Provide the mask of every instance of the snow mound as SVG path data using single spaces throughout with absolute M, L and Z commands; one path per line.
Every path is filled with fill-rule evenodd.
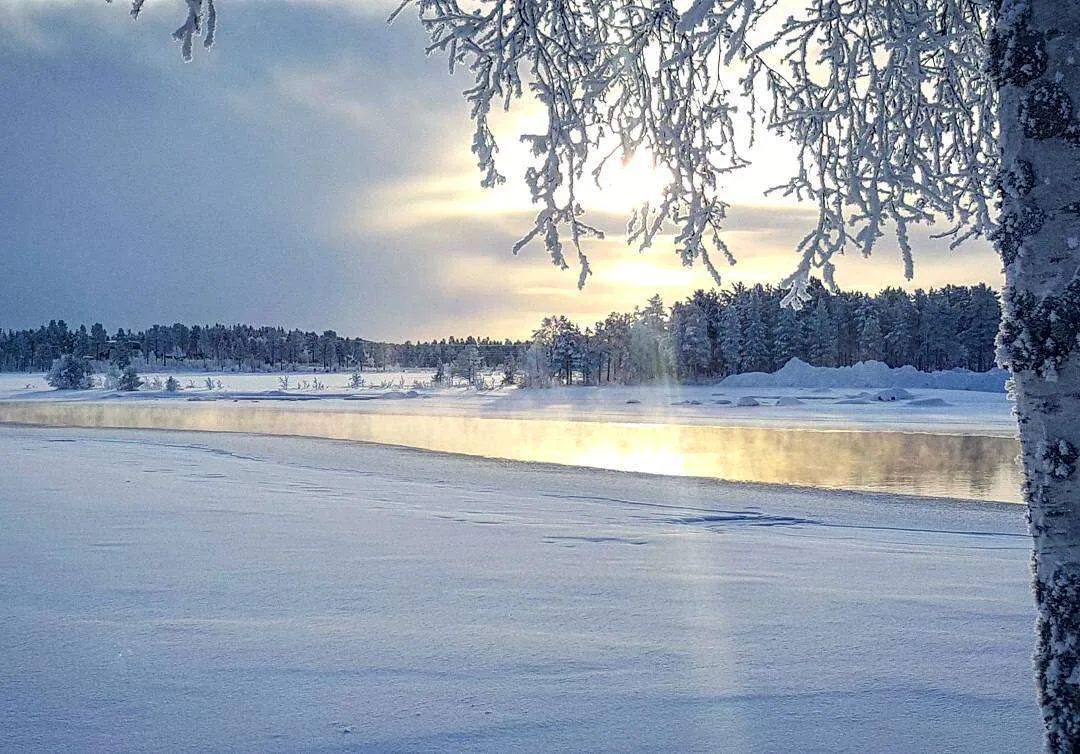
M 947 401 L 941 398 L 925 398 L 921 399 L 913 400 L 906 405 L 914 407 L 944 407 L 952 405 Z
M 814 367 L 794 357 L 775 373 L 752 372 L 728 376 L 720 384 L 726 387 L 789 387 L 812 388 L 817 392 L 827 388 L 887 388 L 894 387 L 999 392 L 1005 392 L 1005 382 L 1008 375 L 1004 370 L 996 369 L 981 373 L 964 369 L 930 372 L 922 372 L 909 365 L 893 368 L 879 361 L 860 362 L 850 367 Z
M 805 402 L 795 397 L 786 396 L 778 399 L 776 403 L 777 406 L 800 406 L 805 405 Z
M 419 397 L 419 393 L 413 389 L 406 391 L 390 391 L 383 393 L 377 393 L 368 395 L 360 394 L 356 394 L 344 396 L 344 400 L 359 401 L 386 399 L 396 400 L 399 399 L 409 399 Z
M 743 396 L 738 399 L 735 404 L 736 407 L 753 407 L 761 405 L 759 401 L 754 398 L 750 396 Z
M 833 405 L 870 405 L 872 401 L 865 398 L 856 398 L 842 399 L 835 401 Z
M 882 402 L 891 402 L 899 400 L 909 400 L 914 398 L 914 395 L 902 388 L 896 387 L 892 387 L 881 391 L 874 395 L 874 400 Z

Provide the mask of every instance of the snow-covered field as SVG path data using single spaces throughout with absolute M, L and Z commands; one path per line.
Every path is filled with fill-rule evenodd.
M 177 378 L 183 393 L 204 392 L 208 390 L 207 379 L 214 383 L 214 391 L 259 391 L 280 390 L 282 378 L 287 377 L 290 391 L 318 393 L 314 386 L 316 380 L 323 385 L 326 392 L 340 392 L 348 389 L 351 375 L 347 372 L 328 373 L 319 371 L 305 372 L 267 373 L 180 371 L 150 371 L 140 373 L 140 378 L 147 382 L 157 379 L 163 382 L 170 376 Z M 417 382 L 431 384 L 432 370 L 394 370 L 387 372 L 364 372 L 364 390 L 411 388 Z M 53 391 L 42 373 L 20 373 L 0 372 L 0 396 Z M 98 374 L 94 376 L 99 382 L 104 375 Z
M 457 750 L 874 751 L 1035 752 L 1040 731 L 1029 662 L 1032 620 L 1023 514 L 1014 506 L 788 489 L 500 462 L 333 441 L 217 434 L 5 427 L 0 433 L 0 750 Z

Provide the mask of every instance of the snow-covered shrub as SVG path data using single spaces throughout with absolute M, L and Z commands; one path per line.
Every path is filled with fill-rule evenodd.
M 527 388 L 544 388 L 551 387 L 552 381 L 552 367 L 548 347 L 537 337 L 526 352 L 523 365 L 523 386 Z
M 65 354 L 54 360 L 46 378 L 49 385 L 59 390 L 88 389 L 91 385 L 92 367 L 87 360 L 70 354 Z
M 461 350 L 450 365 L 450 378 L 462 378 L 469 387 L 476 387 L 481 377 L 481 371 L 483 364 L 483 359 L 476 344 L 469 343 Z
M 348 385 L 350 389 L 361 389 L 364 385 L 364 377 L 359 367 L 355 367 L 349 377 Z
M 440 361 L 432 378 L 434 384 L 440 386 L 448 386 L 448 377 L 450 369 L 449 365 Z
M 122 372 L 117 383 L 117 389 L 124 391 L 137 391 L 143 385 L 143 381 L 139 376 L 137 371 L 133 365 L 129 364 Z
M 147 388 L 147 389 L 158 393 L 164 389 L 164 384 L 160 377 L 156 375 L 143 383 Z
M 517 381 L 517 364 L 513 355 L 509 355 L 502 365 L 502 385 L 514 385 Z
M 121 377 L 121 372 L 119 367 L 114 363 L 110 363 L 107 370 L 102 379 L 102 385 L 105 389 L 114 390 L 118 389 L 119 382 Z
M 164 388 L 168 392 L 178 392 L 181 388 L 178 380 L 174 377 L 170 375 L 165 382 Z

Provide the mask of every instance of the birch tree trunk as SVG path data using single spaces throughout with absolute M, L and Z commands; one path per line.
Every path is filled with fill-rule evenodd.
M 1001 361 L 1012 369 L 1033 551 L 1032 565 L 1037 616 L 1037 641 L 1034 658 L 1038 695 L 1046 728 L 1047 749 L 1054 752 L 1080 752 L 1080 475 L 1076 472 L 1080 439 L 1080 138 L 1080 0 L 1004 0 L 991 50 L 991 70 L 1000 89 L 1002 159 L 1001 192 L 1001 228 L 996 239 L 1006 270 L 1005 312 L 999 339 Z

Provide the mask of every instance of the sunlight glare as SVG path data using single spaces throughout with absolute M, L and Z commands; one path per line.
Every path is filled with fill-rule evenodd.
M 622 214 L 627 214 L 647 202 L 654 207 L 661 201 L 665 187 L 672 177 L 666 168 L 654 166 L 651 155 L 644 151 L 640 151 L 628 161 L 623 162 L 615 157 L 606 164 L 600 176 L 599 186 L 592 180 L 581 190 L 581 200 L 586 209 Z

